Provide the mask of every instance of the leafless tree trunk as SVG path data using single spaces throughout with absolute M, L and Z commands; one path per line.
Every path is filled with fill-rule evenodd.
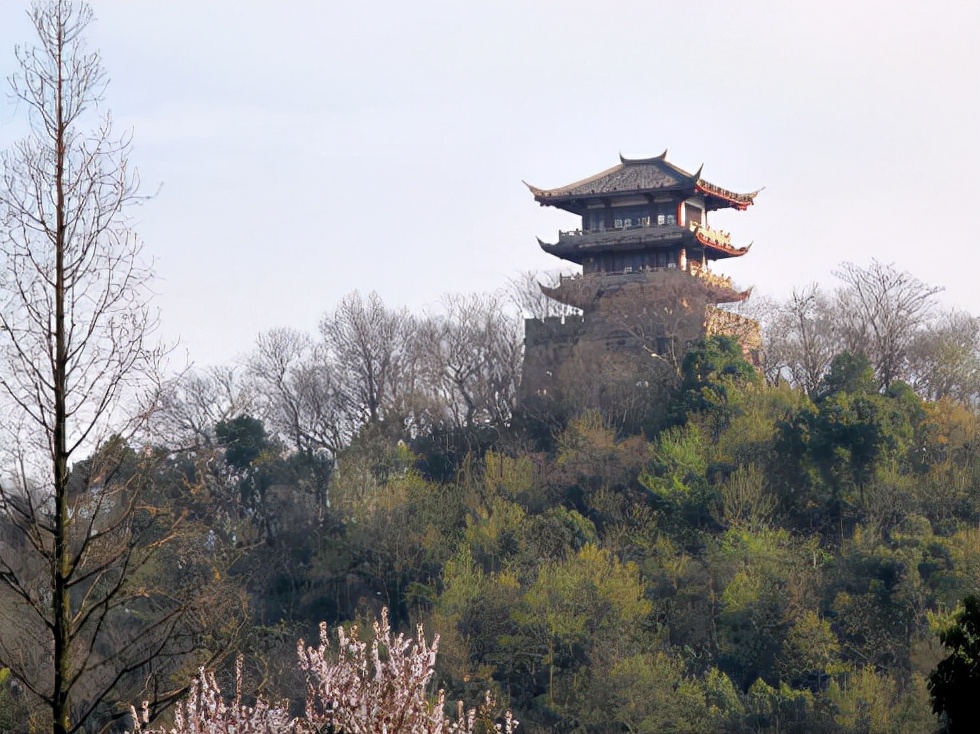
M 842 348 L 853 353 L 864 353 L 873 366 L 881 388 L 903 376 L 907 351 L 917 331 L 929 318 L 935 307 L 935 295 L 943 289 L 926 285 L 908 273 L 899 271 L 892 265 L 873 260 L 866 269 L 851 263 L 843 263 L 834 274 L 842 281 L 842 287 L 837 290 L 837 302 L 835 312 L 835 324 Z
M 541 286 L 552 288 L 559 286 L 561 276 L 560 272 L 537 273 L 533 271 L 524 271 L 510 281 L 509 294 L 511 300 L 524 318 L 544 320 L 551 317 L 559 317 L 578 313 L 579 310 L 551 298 L 542 291 Z
M 174 595 L 155 594 L 147 575 L 154 558 L 179 531 L 179 519 L 161 524 L 141 499 L 133 473 L 123 472 L 123 461 L 136 461 L 120 439 L 145 419 L 143 386 L 152 384 L 161 352 L 146 341 L 156 325 L 148 285 L 151 272 L 141 259 L 141 242 L 127 225 L 126 208 L 137 201 L 138 178 L 127 164 L 128 138 L 114 137 L 108 116 L 96 114 L 107 82 L 98 54 L 85 49 L 84 34 L 93 16 L 87 4 L 67 0 L 36 3 L 29 12 L 38 36 L 38 46 L 16 49 L 21 71 L 11 79 L 15 96 L 29 113 L 31 133 L 3 154 L 0 184 L 0 394 L 8 418 L 3 427 L 5 448 L 14 449 L 18 480 L 0 488 L 0 518 L 7 536 L 0 544 L 0 589 L 3 614 L 0 659 L 50 711 L 55 734 L 78 731 L 127 676 L 153 677 L 152 662 L 186 649 L 169 643 L 189 606 Z M 95 451 L 84 472 L 79 469 L 79 456 Z
M 437 401 L 451 417 L 456 428 L 485 423 L 504 424 L 509 420 L 517 397 L 521 369 L 522 341 L 519 324 L 505 312 L 501 298 L 494 295 L 474 295 L 467 297 L 455 295 L 444 298 L 446 314 L 422 324 L 419 341 L 426 356 L 428 386 L 436 392 Z
M 831 302 L 814 283 L 800 291 L 794 290 L 788 301 L 776 310 L 776 315 L 767 326 L 766 333 L 767 356 L 770 368 L 810 395 L 814 396 L 835 355 L 842 348 L 836 343 L 833 328 L 834 316 Z
M 385 417 L 387 410 L 398 402 L 401 379 L 408 366 L 415 321 L 406 310 L 394 311 L 388 309 L 378 294 L 372 292 L 365 301 L 356 291 L 342 299 L 333 313 L 325 316 L 320 322 L 320 331 L 335 363 L 342 368 L 341 385 L 349 400 L 369 423 L 377 423 Z
M 248 361 L 248 370 L 264 403 L 266 421 L 293 449 L 304 452 L 327 450 L 334 457 L 350 437 L 353 429 L 349 418 L 351 407 L 338 382 L 336 367 L 329 362 L 326 348 L 313 342 L 306 334 L 290 329 L 276 329 L 260 335 L 256 349 Z
M 908 352 L 909 373 L 908 378 L 913 387 L 924 397 L 930 400 L 951 398 L 967 404 L 975 404 L 980 394 L 980 319 L 962 311 L 953 311 L 943 315 L 916 334 Z

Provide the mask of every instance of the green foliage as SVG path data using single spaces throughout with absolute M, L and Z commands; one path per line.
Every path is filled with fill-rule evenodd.
M 761 679 L 757 679 L 748 689 L 747 694 L 748 723 L 755 731 L 792 732 L 801 732 L 812 730 L 812 720 L 815 710 L 815 698 L 811 691 L 793 689 L 784 682 L 775 687 L 771 686 Z
M 501 570 L 520 549 L 520 542 L 524 534 L 526 513 L 520 505 L 500 497 L 490 499 L 489 506 L 478 507 L 473 516 L 468 517 L 465 542 L 481 565 L 488 570 Z
M 938 665 L 929 678 L 928 685 L 934 712 L 946 716 L 949 731 L 955 733 L 973 730 L 976 723 L 976 701 L 980 686 L 980 596 L 970 595 L 963 600 L 963 608 L 955 615 L 955 623 L 940 633 L 940 641 L 950 653 Z
M 863 354 L 853 354 L 844 352 L 834 357 L 830 368 L 817 392 L 818 400 L 840 393 L 855 395 L 866 395 L 877 394 L 878 388 L 873 369 L 867 357 Z
M 723 336 L 712 336 L 696 345 L 685 355 L 681 367 L 681 382 L 677 407 L 677 418 L 679 422 L 685 421 L 693 414 L 703 414 L 711 425 L 711 436 L 715 439 L 739 412 L 740 393 L 748 387 L 760 383 L 760 376 L 744 356 L 737 339 Z
M 230 580 L 244 583 L 261 630 L 253 644 L 264 656 L 252 675 L 290 691 L 280 632 L 324 617 L 331 625 L 391 607 L 394 621 L 404 626 L 420 618 L 440 634 L 439 685 L 470 702 L 488 688 L 505 699 L 527 732 L 570 731 L 821 733 L 928 732 L 936 726 L 923 677 L 942 657 L 930 634 L 950 604 L 974 591 L 979 572 L 980 463 L 975 459 L 976 415 L 962 406 L 923 402 L 901 382 L 880 393 L 862 357 L 840 356 L 812 399 L 786 387 L 767 387 L 744 369 L 741 353 L 723 340 L 710 340 L 694 352 L 674 404 L 682 406 L 673 425 L 652 436 L 630 435 L 596 411 L 574 415 L 545 443 L 548 453 L 532 453 L 522 429 L 494 428 L 495 436 L 424 434 L 402 442 L 403 426 L 382 422 L 365 427 L 334 457 L 284 452 L 253 419 L 228 421 L 218 435 L 224 459 L 173 467 L 164 492 L 196 518 L 213 517 L 222 541 L 238 540 L 243 553 Z M 131 451 L 127 471 L 139 475 L 139 455 Z M 197 489 L 182 495 L 181 482 Z
M 718 510 L 719 520 L 728 526 L 741 525 L 755 529 L 767 527 L 773 518 L 777 504 L 777 499 L 767 487 L 765 474 L 761 468 L 754 464 L 739 467 L 722 483 Z
M 702 731 L 709 720 L 709 710 L 702 685 L 686 676 L 683 661 L 662 651 L 631 656 L 616 663 L 608 673 L 605 688 L 611 700 L 604 709 L 608 712 L 602 723 L 620 722 L 628 731 L 654 734 L 670 732 L 695 734 Z M 727 688 L 719 679 L 712 682 L 723 691 Z M 731 704 L 722 692 L 722 700 Z
M 440 584 L 442 591 L 434 601 L 431 619 L 441 632 L 440 667 L 459 692 L 479 694 L 490 686 L 494 675 L 508 679 L 520 680 L 524 661 L 517 655 L 508 659 L 504 646 L 506 641 L 514 636 L 516 629 L 510 618 L 510 610 L 520 597 L 520 584 L 510 572 L 486 573 L 474 562 L 467 545 L 463 545 L 458 554 L 445 563 Z
M 923 526 L 921 519 L 911 518 L 885 542 L 872 530 L 859 525 L 837 554 L 826 588 L 836 628 L 846 656 L 862 663 L 873 664 L 886 671 L 910 670 L 910 655 L 919 630 L 924 629 L 927 605 L 935 604 L 934 583 L 923 578 L 923 573 L 932 574 L 929 564 L 931 549 L 928 526 Z
M 694 423 L 681 427 L 671 428 L 660 435 L 655 454 L 648 470 L 639 476 L 640 483 L 650 491 L 659 509 L 664 512 L 675 528 L 699 528 L 711 520 L 713 506 L 719 497 L 716 490 L 707 480 L 707 450 L 704 438 L 699 428 Z
M 621 563 L 612 554 L 593 545 L 587 545 L 566 562 L 543 565 L 524 597 L 522 606 L 514 611 L 515 619 L 528 626 L 543 625 L 549 634 L 568 645 L 584 645 L 597 633 L 630 635 L 643 628 L 653 607 L 645 597 L 636 566 L 631 563 Z
M 241 471 L 247 470 L 263 452 L 271 449 L 271 443 L 263 425 L 261 421 L 250 416 L 241 416 L 217 423 L 215 427 L 215 435 L 219 444 L 225 451 L 225 462 L 234 469 Z
M 843 683 L 832 681 L 826 695 L 833 706 L 834 721 L 843 731 L 864 732 L 871 734 L 891 734 L 902 731 L 915 731 L 905 727 L 907 715 L 902 706 L 898 683 L 889 675 L 879 673 L 871 666 L 865 666 L 846 677 Z M 926 720 L 930 725 L 936 722 Z
M 819 691 L 828 679 L 846 672 L 849 667 L 842 662 L 840 645 L 837 637 L 827 619 L 823 619 L 814 611 L 808 610 L 793 621 L 786 634 L 777 668 L 782 679 L 797 687 L 805 686 Z
M 576 510 L 558 506 L 549 509 L 528 519 L 522 542 L 522 552 L 527 559 L 554 560 L 563 560 L 573 553 L 581 550 L 587 545 L 598 543 L 599 537 L 595 525 Z
M 681 390 L 687 408 L 695 410 L 709 410 L 727 403 L 733 388 L 758 382 L 759 376 L 751 364 L 746 361 L 737 340 L 727 336 L 713 336 L 698 344 L 685 355 L 681 368 L 682 379 Z
M 790 628 L 790 620 L 820 603 L 814 589 L 820 581 L 823 555 L 813 541 L 793 538 L 786 530 L 764 528 L 753 531 L 746 528 L 732 528 L 723 535 L 713 558 L 718 587 L 722 589 L 717 621 L 719 660 L 723 668 L 745 686 L 761 675 L 774 682 L 779 679 L 778 665 L 785 660 L 787 632 Z M 807 685 L 809 681 L 795 680 L 796 685 Z
M 604 490 L 625 488 L 631 484 L 648 457 L 647 444 L 641 438 L 620 439 L 613 430 L 605 425 L 600 414 L 590 412 L 570 422 L 568 428 L 560 434 L 557 440 L 558 452 L 555 465 L 561 472 L 560 480 L 582 492 L 588 493 Z
M 911 473 L 918 462 L 917 442 L 928 413 L 922 401 L 904 384 L 896 382 L 883 394 L 879 393 L 866 358 L 844 354 L 838 356 L 823 383 L 814 404 L 804 404 L 796 413 L 780 423 L 775 449 L 783 464 L 776 472 L 780 482 L 796 484 L 783 500 L 784 510 L 799 524 L 820 527 L 825 533 L 837 529 L 839 537 L 859 522 L 870 520 L 885 531 L 911 508 Z
M 710 459 L 713 464 L 726 468 L 752 464 L 763 465 L 772 463 L 774 454 L 774 443 L 780 423 L 792 415 L 808 402 L 806 396 L 784 387 L 748 390 L 741 393 L 738 413 L 733 416 L 710 447 Z

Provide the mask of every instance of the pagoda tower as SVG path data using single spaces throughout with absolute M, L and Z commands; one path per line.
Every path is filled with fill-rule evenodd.
M 544 251 L 582 267 L 582 273 L 563 277 L 555 287 L 541 287 L 546 296 L 581 310 L 581 316 L 526 321 L 524 395 L 542 395 L 561 387 L 558 375 L 577 347 L 588 343 L 593 361 L 600 352 L 635 355 L 639 358 L 658 358 L 676 367 L 690 343 L 719 332 L 739 337 L 747 356 L 754 358 L 760 345 L 758 323 L 716 306 L 744 300 L 751 291 L 735 289 L 730 278 L 713 273 L 709 267 L 717 260 L 745 256 L 751 246 L 735 247 L 728 233 L 709 227 L 708 213 L 721 209 L 746 210 L 759 192 L 736 193 L 703 180 L 700 169 L 692 174 L 668 162 L 666 151 L 658 157 L 642 159 L 621 158 L 618 165 L 579 181 L 553 189 L 543 189 L 527 184 L 538 204 L 556 207 L 582 217 L 579 229 L 559 232 L 557 243 L 538 242 Z

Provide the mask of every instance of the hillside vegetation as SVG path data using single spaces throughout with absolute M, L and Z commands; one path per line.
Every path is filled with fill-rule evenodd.
M 450 700 L 478 701 L 488 689 L 529 731 L 650 732 L 925 732 L 938 730 L 926 681 L 945 653 L 938 639 L 980 579 L 980 462 L 977 454 L 976 321 L 961 314 L 908 322 L 896 358 L 881 360 L 881 345 L 852 336 L 848 351 L 833 313 L 845 287 L 833 296 L 810 291 L 772 309 L 762 371 L 746 362 L 737 343 L 719 336 L 692 347 L 670 379 L 634 381 L 642 400 L 617 392 L 588 404 L 568 400 L 514 409 L 520 370 L 520 328 L 491 296 L 449 299 L 444 316 L 422 319 L 353 293 L 324 318 L 319 339 L 286 329 L 264 335 L 245 364 L 184 375 L 172 384 L 142 448 L 115 441 L 72 469 L 82 487 L 107 451 L 120 468 L 100 482 L 142 485 L 153 511 L 185 518 L 181 557 L 164 556 L 140 573 L 148 589 L 178 587 L 196 575 L 213 575 L 216 617 L 200 609 L 193 632 L 203 660 L 246 652 L 245 686 L 276 698 L 303 690 L 294 655 L 296 638 L 314 636 L 317 623 L 342 624 L 373 618 L 386 606 L 396 628 L 422 622 L 441 636 L 436 678 Z M 0 728 L 15 732 L 31 715 L 30 701 L 5 677 L 0 682 Z M 175 687 L 186 684 L 192 670 L 185 665 L 168 673 Z

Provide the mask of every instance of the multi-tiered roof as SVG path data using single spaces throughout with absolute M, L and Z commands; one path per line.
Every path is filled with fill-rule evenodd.
M 691 174 L 667 161 L 665 152 L 659 156 L 645 159 L 628 159 L 621 156 L 619 164 L 585 179 L 551 190 L 527 185 L 540 205 L 553 206 L 583 217 L 581 229 L 560 233 L 557 243 L 539 242 L 544 251 L 583 266 L 585 274 L 626 274 L 662 269 L 705 270 L 709 261 L 745 255 L 749 247 L 734 247 L 728 234 L 708 227 L 707 213 L 722 208 L 744 210 L 753 203 L 758 192 L 736 193 L 711 183 L 701 177 L 701 169 Z

